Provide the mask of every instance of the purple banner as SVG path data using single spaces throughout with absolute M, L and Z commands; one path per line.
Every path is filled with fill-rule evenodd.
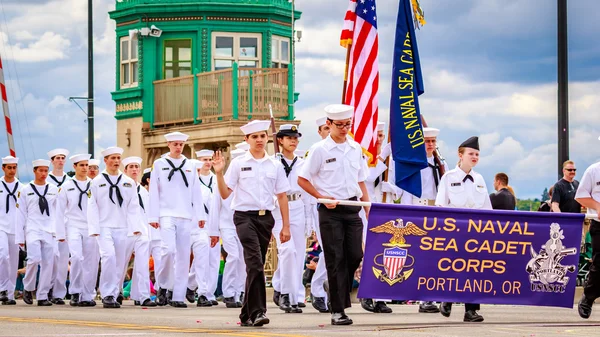
M 378 204 L 374 203 L 371 208 L 358 298 L 376 298 L 492 304 L 507 304 L 566 307 L 572 308 L 574 297 L 584 214 L 540 213 L 515 211 L 456 209 L 450 208 Z

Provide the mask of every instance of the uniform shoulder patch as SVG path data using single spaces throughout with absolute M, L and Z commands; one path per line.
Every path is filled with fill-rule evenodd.
M 20 198 L 21 192 L 22 191 L 18 191 L 17 196 L 17 198 Z
M 19 204 L 17 203 L 15 204 L 16 208 L 19 208 Z

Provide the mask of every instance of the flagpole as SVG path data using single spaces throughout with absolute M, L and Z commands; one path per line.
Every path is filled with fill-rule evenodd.
M 342 98 L 341 103 L 345 105 L 345 100 L 347 89 L 348 75 L 349 65 L 349 61 L 351 50 L 351 45 L 350 43 L 347 47 L 346 61 L 345 65 L 344 78 L 342 94 Z

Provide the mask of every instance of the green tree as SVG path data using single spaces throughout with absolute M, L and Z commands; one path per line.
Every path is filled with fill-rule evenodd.
M 542 194 L 542 196 L 541 200 L 544 201 L 548 200 L 550 199 L 548 191 L 548 188 L 545 188 Z

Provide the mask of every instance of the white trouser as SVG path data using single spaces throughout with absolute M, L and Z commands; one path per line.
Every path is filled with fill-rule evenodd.
M 196 289 L 198 296 L 204 296 L 208 297 L 209 288 L 208 283 L 208 279 L 209 261 L 207 261 L 207 257 L 209 257 L 210 247 L 210 241 L 206 229 L 194 230 L 190 240 L 192 240 L 191 247 L 194 256 L 188 277 L 188 288 L 193 290 Z
M 39 278 L 36 296 L 37 300 L 47 300 L 52 283 L 52 270 L 54 262 L 55 248 L 55 240 L 51 234 L 46 232 L 27 233 L 26 243 L 27 245 L 27 260 L 26 273 L 24 279 L 24 289 L 27 291 L 32 291 L 36 289 L 36 280 L 38 272 L 38 267 L 40 268 L 39 273 Z
M 191 237 L 190 233 L 192 224 L 192 221 L 188 219 L 171 217 L 161 217 L 160 220 L 161 235 L 163 243 L 163 249 L 161 263 L 157 278 L 160 284 L 163 289 L 173 289 L 173 296 L 172 301 L 177 302 L 183 302 L 185 299 L 187 283 L 183 282 L 189 275 L 191 244 Z
M 92 301 L 95 297 L 96 291 L 95 289 L 98 275 L 99 257 L 99 251 L 97 239 L 88 235 L 88 228 L 82 229 L 67 224 L 67 241 L 70 254 L 70 260 L 71 264 L 70 271 L 69 293 L 74 294 L 80 294 L 79 301 Z
M 154 277 L 155 281 L 154 286 L 155 290 L 158 290 L 160 288 L 160 284 L 157 277 L 158 271 L 160 267 L 162 258 L 162 251 L 163 249 L 162 242 L 159 238 L 159 240 L 154 240 L 150 241 L 149 248 L 149 252 L 152 257 L 154 264 L 154 270 L 155 274 Z
M 113 228 L 101 227 L 100 234 L 98 238 L 97 237 L 101 260 L 101 266 L 100 283 L 99 287 L 102 297 L 112 296 L 116 299 L 118 297 L 121 287 L 121 271 L 126 259 L 127 239 L 127 228 Z
M 278 264 L 276 274 L 278 274 L 278 280 L 273 279 L 273 285 L 274 289 L 279 291 L 283 294 L 290 294 L 290 304 L 295 305 L 299 302 L 304 303 L 305 297 L 305 290 L 302 281 L 304 266 L 306 246 L 305 229 L 306 223 L 304 209 L 303 207 L 298 207 L 289 210 L 290 228 L 291 239 L 287 242 L 282 244 L 279 238 L 283 223 L 280 217 L 275 218 L 276 223 L 273 230 L 273 234 L 276 238 L 278 251 Z
M 217 289 L 218 285 L 218 279 L 220 266 L 221 256 L 221 244 L 219 241 L 214 247 L 210 247 L 209 243 L 209 262 L 207 274 L 206 276 L 208 292 L 207 292 L 206 296 L 208 300 L 216 300 L 215 293 Z
M 121 280 L 120 284 L 123 285 L 125 276 L 127 272 L 128 263 L 133 253 L 135 252 L 134 259 L 134 264 L 131 282 L 130 298 L 133 300 L 142 302 L 150 298 L 150 284 L 149 261 L 149 248 L 150 242 L 147 236 L 139 235 L 127 237 L 127 245 L 124 264 L 122 270 Z
M 55 239 L 55 254 L 52 275 L 52 285 L 53 297 L 63 299 L 66 295 L 67 291 L 66 284 L 67 277 L 69 269 L 69 246 L 67 242 L 60 242 Z
M 327 271 L 325 261 L 325 257 L 323 251 L 323 246 L 320 232 L 318 214 L 315 206 L 315 213 L 316 213 L 313 224 L 315 224 L 315 232 L 317 236 L 317 239 L 322 251 L 319 256 L 317 267 L 312 277 L 311 282 L 311 292 L 313 296 L 325 298 L 325 302 L 327 303 L 327 294 L 324 288 L 324 284 L 327 280 Z
M 13 300 L 16 284 L 19 255 L 19 245 L 15 243 L 15 235 L 6 233 L 6 232 L 0 230 L 0 291 L 7 291 L 8 297 L 9 300 Z
M 244 291 L 246 278 L 245 263 L 243 253 L 243 247 L 239 239 L 235 228 L 229 229 L 221 229 L 221 233 L 223 248 L 227 252 L 226 262 L 224 268 L 222 282 L 223 295 L 225 298 L 234 297 L 236 301 L 238 301 L 242 292 Z

